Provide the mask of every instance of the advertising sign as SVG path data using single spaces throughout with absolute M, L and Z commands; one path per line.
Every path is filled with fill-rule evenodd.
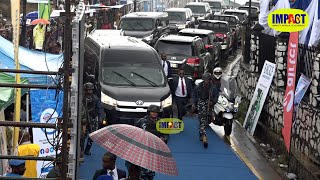
M 284 126 L 282 130 L 282 133 L 287 150 L 289 152 L 290 146 L 291 130 L 293 117 L 294 97 L 295 93 L 296 71 L 297 60 L 298 50 L 298 36 L 299 36 L 298 32 L 292 32 L 294 33 L 290 33 L 290 36 L 288 44 L 287 67 L 287 83 L 286 90 L 284 98 L 283 117 L 284 121 Z
M 176 134 L 184 130 L 184 125 L 183 121 L 176 118 L 163 118 L 165 119 L 160 119 L 156 124 L 157 131 L 158 131 L 164 134 Z
M 31 90 L 30 93 L 31 103 L 32 119 L 34 122 L 45 123 L 57 123 L 57 118 L 62 116 L 63 98 L 62 92 L 56 96 L 56 90 Z M 33 143 L 40 145 L 40 152 L 39 157 L 51 156 L 55 157 L 56 154 L 54 145 L 56 145 L 58 139 L 56 130 L 47 128 L 48 129 L 42 128 L 33 128 Z M 52 163 L 48 161 L 37 161 L 37 169 L 38 177 L 44 178 L 49 172 L 53 167 Z
M 296 32 L 301 31 L 307 27 L 309 22 L 309 18 L 307 13 L 302 10 L 298 9 L 277 9 L 269 14 L 268 17 L 268 23 L 269 27 L 276 30 L 276 31 L 283 32 Z
M 245 120 L 243 125 L 247 132 L 253 135 L 261 112 L 266 98 L 273 79 L 275 73 L 276 67 L 276 65 L 268 61 L 265 61 L 262 71 L 260 76 L 252 99 L 248 110 L 246 116 Z

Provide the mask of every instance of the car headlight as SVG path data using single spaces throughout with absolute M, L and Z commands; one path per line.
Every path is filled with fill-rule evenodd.
M 143 38 L 144 41 L 148 41 L 148 42 L 152 40 L 153 39 L 153 35 L 152 34 Z
M 101 102 L 108 105 L 112 106 L 116 106 L 117 105 L 117 101 L 109 96 L 105 94 L 102 92 L 101 93 Z
M 187 26 L 184 24 L 180 24 L 175 26 L 179 29 L 183 29 Z
M 172 97 L 170 94 L 166 99 L 161 102 L 161 107 L 164 108 L 168 107 L 172 105 Z
M 230 109 L 226 108 L 226 112 L 230 112 Z

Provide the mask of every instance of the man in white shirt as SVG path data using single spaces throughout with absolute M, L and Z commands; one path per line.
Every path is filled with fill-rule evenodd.
M 178 77 L 174 77 L 171 88 L 172 90 L 172 94 L 176 103 L 178 111 L 178 119 L 182 120 L 182 118 L 186 113 L 186 108 L 185 108 L 188 103 L 189 99 L 193 98 L 192 97 L 192 81 L 184 76 L 184 69 L 180 68 L 179 71 L 179 75 Z
M 107 179 L 118 180 L 126 177 L 126 172 L 123 170 L 117 168 L 115 164 L 116 164 L 116 162 L 117 156 L 109 152 L 106 152 L 103 157 L 102 159 L 103 163 L 103 169 L 97 170 L 94 175 L 93 180 L 100 180 Z
M 166 54 L 162 53 L 161 54 L 160 56 L 162 60 L 161 63 L 161 64 L 164 70 L 165 74 L 167 77 L 167 78 L 172 77 L 172 74 L 171 65 L 169 61 L 167 61 L 167 57 Z

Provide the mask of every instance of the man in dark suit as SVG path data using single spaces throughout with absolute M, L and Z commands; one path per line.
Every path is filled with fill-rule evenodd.
M 178 111 L 178 119 L 182 120 L 182 118 L 186 113 L 186 109 L 185 107 L 188 103 L 189 99 L 191 99 L 193 90 L 192 89 L 192 81 L 184 76 L 184 70 L 185 69 L 181 68 L 179 70 L 179 76 L 173 78 L 171 90 L 172 90 L 172 94 L 176 103 Z
M 172 71 L 170 62 L 167 60 L 167 57 L 165 53 L 161 53 L 160 58 L 161 56 L 162 62 L 161 60 L 161 64 L 163 67 L 165 74 L 167 77 L 168 78 L 172 77 Z
M 126 176 L 126 172 L 123 170 L 119 169 L 115 166 L 116 162 L 117 156 L 109 152 L 106 152 L 103 157 L 102 159 L 103 165 L 103 169 L 97 170 L 94 175 L 93 180 L 101 180 L 108 176 L 109 176 L 109 179 L 116 180 L 127 177 Z

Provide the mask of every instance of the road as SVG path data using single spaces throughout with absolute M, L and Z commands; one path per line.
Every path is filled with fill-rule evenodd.
M 207 127 L 207 133 L 209 146 L 206 150 L 199 140 L 198 129 L 198 121 L 196 116 L 186 116 L 183 120 L 185 124 L 185 130 L 179 134 L 171 135 L 169 140 L 168 145 L 172 151 L 173 155 L 176 160 L 179 172 L 179 176 L 175 177 L 161 174 L 156 175 L 155 180 L 185 180 L 189 179 L 193 180 L 204 179 L 219 179 L 229 180 L 239 179 L 248 180 L 259 179 L 244 162 L 240 157 L 221 134 L 215 132 L 221 127 Z M 95 170 L 100 169 L 102 163 L 101 159 L 105 151 L 104 149 L 95 144 L 94 143 L 91 156 L 85 156 L 85 163 L 82 164 L 80 168 L 80 179 L 92 179 Z M 235 69 L 236 62 L 232 61 L 237 57 L 236 54 L 224 61 L 224 83 L 230 82 L 230 78 L 234 74 L 232 70 Z M 117 167 L 126 170 L 123 159 L 119 158 L 117 161 Z

